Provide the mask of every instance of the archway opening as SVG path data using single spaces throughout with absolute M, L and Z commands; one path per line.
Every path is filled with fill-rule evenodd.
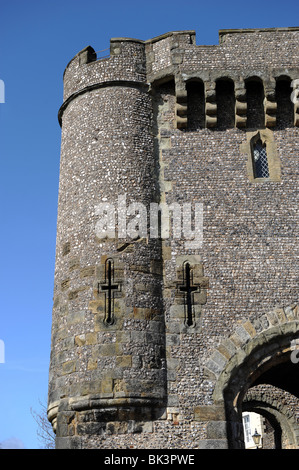
M 292 360 L 291 336 L 285 335 L 284 337 L 276 338 L 269 342 L 261 343 L 246 356 L 241 364 L 235 366 L 223 394 L 226 410 L 228 443 L 230 448 L 245 448 L 244 431 L 242 420 L 242 413 L 249 410 L 260 414 L 266 418 L 274 431 L 273 437 L 275 448 L 298 448 L 297 438 L 298 427 L 295 413 L 299 413 L 299 383 L 298 379 L 299 363 Z M 259 394 L 253 400 L 251 393 L 258 388 Z
M 245 449 L 281 449 L 282 447 L 282 438 L 281 440 L 282 432 L 280 424 L 276 418 L 270 413 L 253 401 L 243 402 L 243 410 L 242 414 L 244 437 L 244 445 Z M 258 442 L 256 443 L 253 436 L 257 433 L 259 435 Z

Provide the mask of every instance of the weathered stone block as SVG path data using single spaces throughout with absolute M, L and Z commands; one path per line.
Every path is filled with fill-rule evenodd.
M 194 411 L 195 420 L 198 421 L 211 421 L 215 422 L 220 421 L 224 421 L 225 419 L 225 411 L 223 406 L 211 405 L 200 405 L 202 406 L 197 406 Z

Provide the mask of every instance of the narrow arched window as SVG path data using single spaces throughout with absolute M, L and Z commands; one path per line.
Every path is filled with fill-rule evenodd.
M 114 324 L 114 292 L 119 291 L 119 284 L 114 282 L 114 265 L 112 259 L 107 259 L 105 263 L 105 282 L 100 284 L 99 285 L 99 292 L 105 292 L 105 312 L 104 323 L 108 326 Z
M 234 82 L 230 79 L 218 79 L 216 82 L 216 92 L 217 114 L 217 128 L 222 129 L 233 128 L 235 124 L 235 103 Z
M 294 105 L 291 100 L 291 94 L 292 90 L 291 85 L 291 80 L 287 77 L 282 77 L 277 80 L 276 85 L 276 97 L 277 107 L 276 126 L 281 129 L 288 127 L 291 127 L 294 123 Z
M 252 146 L 252 153 L 253 163 L 254 177 L 257 178 L 268 178 L 269 176 L 268 158 L 267 157 L 266 145 L 262 143 L 261 139 L 258 139 Z
M 202 81 L 197 80 L 188 81 L 186 86 L 187 92 L 187 129 L 192 131 L 200 129 L 205 127 L 205 102 L 204 85 Z
M 264 89 L 263 84 L 261 80 L 256 78 L 257 79 L 250 79 L 246 81 L 247 110 L 247 128 L 251 128 L 256 129 L 263 128 L 265 125 L 264 99 Z
M 193 285 L 193 273 L 190 264 L 188 263 L 184 263 L 183 272 L 184 284 L 179 287 L 179 290 L 184 293 L 185 315 L 185 322 L 187 326 L 192 326 L 194 322 L 193 316 L 194 312 L 193 305 L 193 293 L 198 290 L 198 286 Z

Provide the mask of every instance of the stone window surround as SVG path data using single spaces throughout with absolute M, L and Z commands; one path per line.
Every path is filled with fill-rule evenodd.
M 250 183 L 262 183 L 268 181 L 277 182 L 281 182 L 281 164 L 280 160 L 274 139 L 273 132 L 269 129 L 266 128 L 246 133 L 247 140 L 242 143 L 240 147 L 241 153 L 247 155 L 247 172 Z M 254 174 L 253 151 L 253 146 L 255 142 L 260 139 L 266 146 L 269 172 L 269 177 L 265 178 L 256 178 Z

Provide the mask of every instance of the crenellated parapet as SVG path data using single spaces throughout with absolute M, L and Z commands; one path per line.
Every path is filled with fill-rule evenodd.
M 220 30 L 220 44 L 216 46 L 203 46 L 195 44 L 195 33 L 191 31 L 172 33 L 147 41 L 147 81 L 154 85 L 169 80 L 174 79 L 176 83 L 176 121 L 178 129 L 188 129 L 188 99 L 186 85 L 189 80 L 201 80 L 204 85 L 205 121 L 202 127 L 217 129 L 225 127 L 219 116 L 219 98 L 216 85 L 217 81 L 229 79 L 233 81 L 234 93 L 231 98 L 234 102 L 234 113 L 229 121 L 234 123 L 233 127 L 241 129 L 252 128 L 252 119 L 247 119 L 251 112 L 247 96 L 247 81 L 260 81 L 262 91 L 256 91 L 261 113 L 258 127 L 275 128 L 281 124 L 277 120 L 278 107 L 277 96 L 280 92 L 277 88 L 277 81 L 282 80 L 289 81 L 289 100 L 291 100 L 292 89 L 291 84 L 299 78 L 298 51 L 299 28 L 272 28 L 261 30 Z M 281 56 L 277 57 L 276 50 L 283 37 L 287 44 L 286 51 L 281 51 L 285 67 L 281 69 Z M 294 102 L 293 111 L 294 117 L 291 122 L 291 126 L 299 126 L 297 117 L 298 105 Z
M 64 101 L 75 95 L 91 88 L 111 83 L 120 82 L 146 83 L 146 71 L 145 48 L 144 41 L 124 38 L 116 38 L 110 40 L 110 57 L 97 60 L 97 54 L 93 48 L 89 46 L 80 51 L 69 63 L 64 72 Z
M 276 116 L 277 114 L 276 83 L 280 76 L 295 83 L 299 76 L 297 44 L 299 32 L 298 28 L 276 28 L 264 30 L 224 30 L 220 32 L 220 44 L 216 46 L 196 46 L 194 31 L 171 32 L 146 41 L 124 38 L 112 38 L 110 42 L 110 54 L 108 58 L 98 59 L 95 51 L 90 45 L 78 53 L 69 63 L 64 73 L 64 102 L 59 113 L 59 122 L 69 101 L 89 90 L 107 86 L 116 86 L 124 84 L 148 88 L 169 80 L 174 79 L 176 84 L 176 125 L 179 130 L 188 128 L 187 118 L 188 112 L 186 82 L 186 77 L 200 78 L 204 75 L 205 121 L 204 127 L 209 128 L 223 127 L 218 118 L 218 99 L 216 91 L 216 81 L 232 77 L 234 86 L 235 113 L 232 117 L 236 128 L 246 129 L 248 122 L 247 116 L 248 112 L 246 86 L 245 79 L 259 77 L 263 85 L 262 105 L 264 116 L 261 120 L 267 128 L 275 128 L 277 124 Z M 285 72 L 281 70 L 280 61 L 276 63 L 273 57 L 271 65 L 267 63 L 269 55 L 274 54 L 276 41 L 280 41 L 283 35 L 288 39 L 288 54 L 285 59 Z M 258 59 L 241 48 L 235 49 L 235 44 L 241 44 L 247 40 L 261 44 Z M 293 125 L 298 127 L 298 103 L 293 104 Z M 268 49 L 264 48 L 262 39 L 271 36 L 272 42 L 266 44 Z M 289 96 L 293 91 L 290 83 Z M 226 57 L 228 53 L 230 57 L 229 64 Z M 294 93 L 298 85 L 294 85 Z M 294 48 L 290 47 L 294 42 Z M 273 54 L 270 49 L 273 46 Z

